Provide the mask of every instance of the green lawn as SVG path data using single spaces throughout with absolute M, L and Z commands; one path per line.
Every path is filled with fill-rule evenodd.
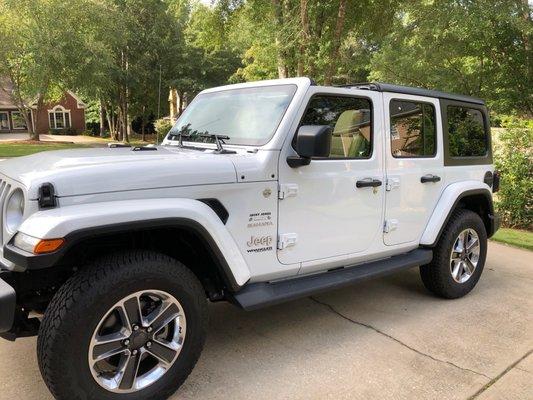
M 0 143 L 0 158 L 5 157 L 12 157 L 28 155 L 44 151 L 57 150 L 69 149 L 76 148 L 86 148 L 90 146 L 85 145 L 69 143 L 49 143 L 45 144 L 41 143 L 30 143 L 26 142 L 22 143 L 14 142 L 7 142 L 5 143 Z
M 527 231 L 514 229 L 504 228 L 500 228 L 492 238 L 492 240 L 503 243 L 518 247 L 524 248 L 533 251 L 533 232 L 529 232 Z

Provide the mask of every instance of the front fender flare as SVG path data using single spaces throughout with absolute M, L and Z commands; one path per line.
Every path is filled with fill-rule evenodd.
M 490 187 L 483 182 L 475 181 L 465 181 L 451 184 L 444 189 L 434 210 L 421 238 L 420 244 L 424 246 L 434 246 L 438 240 L 452 213 L 461 199 L 471 195 L 482 195 L 486 196 L 490 206 L 489 214 L 493 214 L 492 201 L 492 193 Z
M 250 279 L 250 271 L 230 233 L 217 215 L 209 206 L 198 200 L 186 199 L 142 199 L 73 205 L 35 213 L 23 222 L 18 232 L 42 239 L 66 238 L 66 244 L 62 249 L 49 255 L 33 256 L 20 250 L 9 244 L 4 249 L 5 257 L 16 264 L 29 269 L 35 269 L 51 267 L 71 248 L 82 240 L 104 234 L 158 227 L 181 227 L 194 230 L 207 244 L 223 269 L 224 277 L 233 290 L 237 290 Z

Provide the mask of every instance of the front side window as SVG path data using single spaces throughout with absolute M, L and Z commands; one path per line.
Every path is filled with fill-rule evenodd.
M 11 116 L 13 127 L 13 129 L 27 129 L 26 123 L 24 119 L 24 118 L 20 112 L 11 112 Z
M 432 157 L 436 154 L 436 119 L 434 106 L 430 104 L 410 101 L 398 100 L 393 100 L 390 102 L 391 146 L 391 151 L 393 156 L 397 158 Z
M 448 106 L 447 111 L 448 139 L 449 153 L 451 157 L 478 157 L 487 155 L 488 145 L 488 134 L 485 128 L 484 120 L 481 110 L 458 106 Z
M 0 112 L 0 130 L 9 130 L 9 122 L 8 113 L 6 112 Z
M 56 106 L 53 110 L 49 111 L 49 127 L 52 129 L 59 129 L 70 128 L 70 111 L 65 109 L 60 106 Z
M 332 133 L 331 148 L 329 158 L 347 158 L 360 159 L 369 158 L 372 152 L 372 135 L 371 118 L 372 112 L 370 100 L 362 98 L 328 95 L 317 95 L 312 98 L 302 119 L 300 126 L 307 125 L 328 125 L 333 129 Z
M 264 145 L 272 138 L 286 111 L 297 89 L 296 85 L 277 85 L 273 86 L 256 87 L 228 90 L 199 94 L 183 113 L 169 133 L 168 140 L 178 140 L 180 132 L 187 136 L 186 141 L 207 141 L 203 136 L 211 134 L 221 135 L 230 137 L 225 142 L 229 144 L 246 145 Z

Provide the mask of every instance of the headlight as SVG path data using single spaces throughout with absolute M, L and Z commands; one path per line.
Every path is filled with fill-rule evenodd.
M 21 189 L 16 189 L 9 195 L 6 206 L 5 220 L 5 224 L 6 228 L 9 233 L 15 233 L 21 224 L 22 222 L 24 210 L 24 195 Z

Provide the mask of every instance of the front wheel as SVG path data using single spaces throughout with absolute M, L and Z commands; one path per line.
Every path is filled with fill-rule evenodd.
M 434 256 L 431 263 L 420 267 L 420 272 L 422 280 L 427 289 L 439 296 L 452 299 L 462 297 L 471 291 L 477 283 L 483 270 L 486 258 L 487 248 L 487 235 L 485 226 L 479 215 L 469 210 L 459 209 L 454 212 L 444 229 L 434 251 Z
M 79 400 L 121 400 L 166 399 L 183 383 L 196 363 L 204 343 L 207 327 L 207 303 L 203 288 L 193 273 L 180 263 L 168 257 L 152 252 L 135 252 L 109 256 L 101 259 L 68 280 L 55 295 L 45 314 L 38 338 L 38 358 L 40 369 L 46 384 L 57 399 Z

